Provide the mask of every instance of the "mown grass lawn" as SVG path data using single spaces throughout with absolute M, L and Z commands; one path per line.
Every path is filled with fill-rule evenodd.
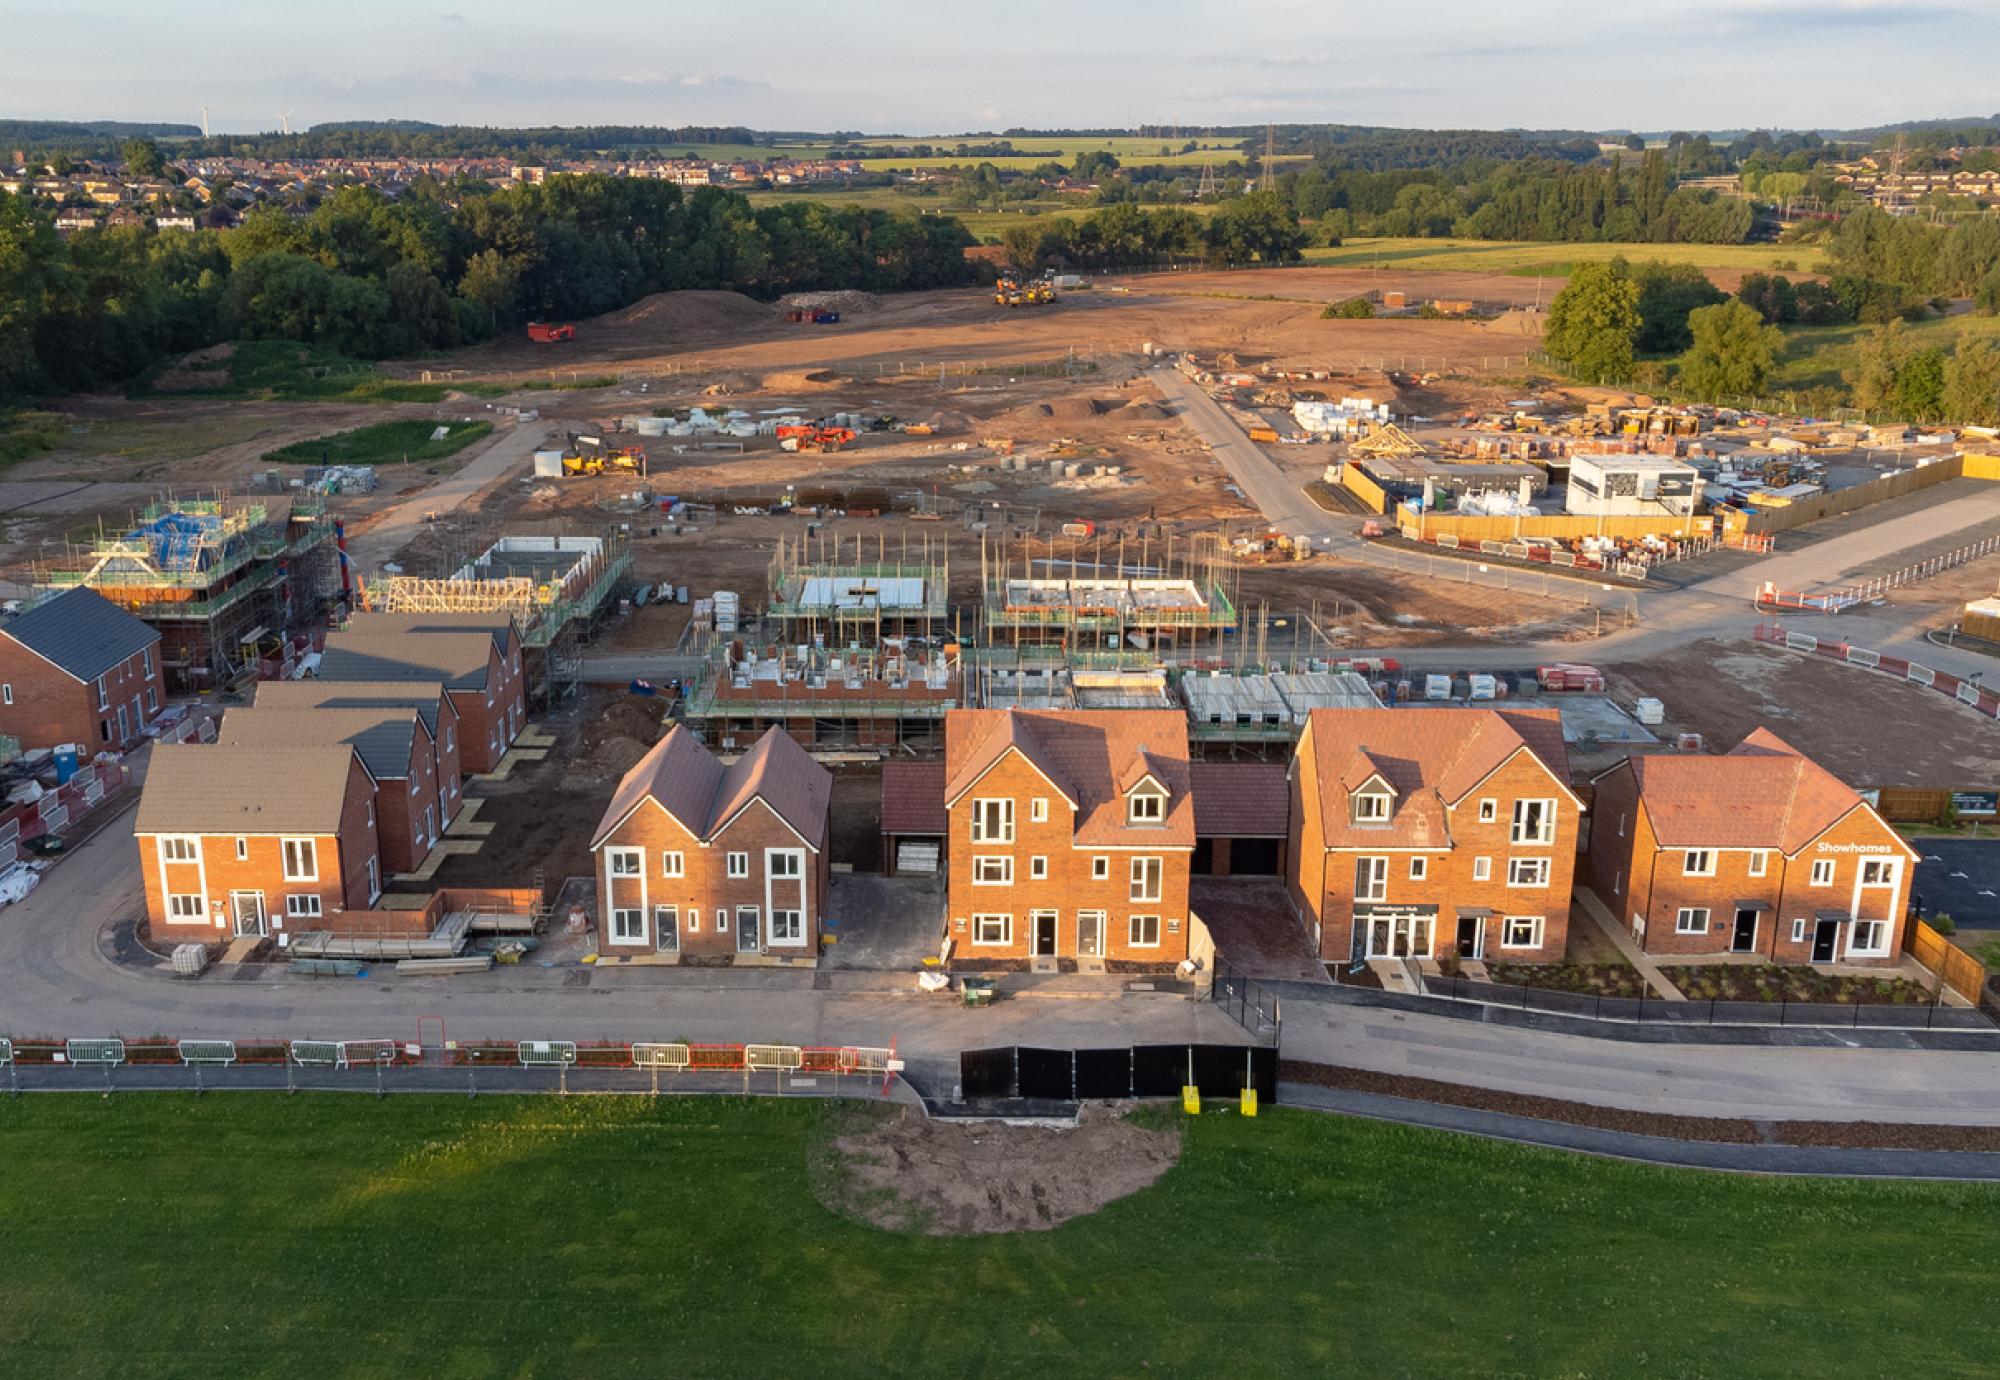
M 1306 261 L 1327 266 L 1391 268 L 1409 270 L 1457 270 L 1525 276 L 1566 277 L 1576 262 L 1605 262 L 1621 256 L 1634 263 L 1650 260 L 1693 264 L 1703 268 L 1761 270 L 1785 273 L 1818 271 L 1820 252 L 1810 245 L 1763 244 L 1593 243 L 1489 241 L 1450 239 L 1356 237 L 1336 247 L 1307 249 Z M 1795 265 L 1793 269 L 1778 268 L 1783 262 Z
M 957 1238 L 886 1234 L 823 1209 L 809 1181 L 842 1112 L 808 1104 L 706 1099 L 357 1097 L 122 1093 L 109 1098 L 39 1095 L 0 1105 L 0 1217 L 6 1245 L 0 1352 L 7 1375 L 833 1376 L 926 1373 L 1068 1375 L 1988 1375 L 2000 1350 L 2000 1320 L 1980 1300 L 2000 1281 L 2000 1189 L 1727 1177 L 1660 1171 L 1278 1109 L 1253 1122 L 1213 1112 L 1188 1125 L 1184 1159 L 1154 1188 L 1049 1233 Z
M 492 423 L 485 421 L 443 423 L 429 420 L 410 420 L 379 423 L 293 443 L 262 455 L 264 460 L 276 463 L 315 465 L 377 465 L 425 461 L 451 456 L 492 432 Z M 447 430 L 442 440 L 432 438 L 442 425 Z

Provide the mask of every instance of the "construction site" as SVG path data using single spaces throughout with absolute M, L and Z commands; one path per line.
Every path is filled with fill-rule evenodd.
M 1224 638 L 1238 627 L 1238 613 L 1231 597 L 1232 569 L 1220 537 L 1209 532 L 1182 541 L 1178 554 L 1171 534 L 1156 547 L 1149 536 L 1129 545 L 1121 540 L 1110 553 L 1098 542 L 1085 560 L 1076 542 L 1067 542 L 1068 554 L 1059 557 L 1053 540 L 1038 557 L 1032 539 L 1020 542 L 1018 565 L 1009 549 L 981 547 L 982 630 L 988 646 L 1054 647 L 1073 652 L 1145 652 L 1160 656 L 1195 657 L 1222 652 Z
M 86 586 L 160 630 L 163 668 L 170 693 L 199 694 L 256 674 L 260 662 L 290 659 L 299 638 L 325 621 L 341 595 L 341 564 L 336 548 L 337 526 L 319 495 L 270 500 L 167 498 L 146 505 L 122 533 L 67 544 L 63 556 L 35 566 L 33 584 L 44 592 Z
M 581 646 L 631 564 L 632 554 L 627 544 L 603 536 L 504 536 L 444 578 L 432 578 L 395 574 L 359 582 L 358 606 L 367 611 L 426 614 L 510 612 L 521 629 L 530 703 L 544 707 L 562 700 L 575 690 L 581 676 Z

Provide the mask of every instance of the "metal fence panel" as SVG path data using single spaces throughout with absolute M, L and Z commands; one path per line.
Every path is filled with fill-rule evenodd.
M 1129 1047 L 1081 1049 L 1075 1051 L 1075 1074 L 1076 1096 L 1081 1099 L 1121 1099 L 1133 1096 L 1133 1050 Z
M 11 1064 L 14 1060 L 13 1044 L 10 1038 L 0 1038 L 0 1065 Z
M 1020 1047 L 1016 1050 L 1019 1093 L 1023 1098 L 1029 1098 L 1067 1101 L 1075 1097 L 1074 1056 L 1071 1050 L 1030 1047 Z
M 962 1096 L 968 1100 L 1015 1097 L 1015 1048 L 1010 1046 L 960 1052 L 960 1085 Z
M 803 1066 L 803 1051 L 800 1046 L 752 1044 L 744 1047 L 745 1066 L 752 1071 L 795 1071 Z
M 65 1060 L 71 1064 L 96 1065 L 115 1065 L 125 1063 L 125 1045 L 122 1039 L 73 1039 L 65 1042 Z
M 690 1049 L 686 1043 L 635 1043 L 631 1048 L 632 1063 L 636 1067 L 647 1068 L 686 1069 L 690 1060 Z
M 236 1063 L 237 1054 L 234 1042 L 228 1040 L 179 1040 L 175 1048 L 183 1064 L 227 1065 Z
M 576 1064 L 577 1048 L 573 1041 L 519 1041 L 517 1045 L 517 1062 L 525 1067 L 538 1066 L 566 1066 Z

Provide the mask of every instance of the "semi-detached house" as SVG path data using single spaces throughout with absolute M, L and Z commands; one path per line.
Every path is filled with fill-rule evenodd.
M 288 711 L 408 707 L 418 713 L 433 751 L 433 773 L 438 784 L 439 830 L 445 829 L 457 817 L 463 800 L 462 769 L 459 752 L 460 723 L 457 708 L 441 683 L 420 681 L 404 682 L 327 681 L 309 680 L 264 682 L 257 687 L 254 708 Z
M 0 624 L 0 732 L 16 738 L 24 749 L 47 748 L 66 743 L 79 744 L 86 755 L 102 750 L 121 751 L 139 741 L 162 707 L 158 631 L 88 588 L 76 586 Z
M 1065 959 L 1173 964 L 1187 958 L 1189 933 L 1188 877 L 1196 836 L 1184 715 L 1174 711 L 1009 710 L 951 710 L 946 719 L 947 928 L 955 954 L 966 959 Z
M 1582 803 L 1570 788 L 1559 714 L 1554 709 L 1314 709 L 1303 730 L 1291 767 L 1290 895 L 1325 962 L 1447 958 L 1537 963 L 1558 961 L 1564 956 Z
M 149 923 L 155 942 L 219 942 L 231 937 L 339 928 L 343 913 L 368 909 L 380 897 L 382 877 L 374 802 L 377 784 L 354 747 L 345 743 L 313 746 L 162 744 L 154 746 L 135 823 Z
M 597 867 L 601 951 L 610 956 L 729 960 L 735 963 L 816 963 L 830 865 L 827 850 L 832 776 L 779 727 L 770 728 L 742 757 L 725 766 L 684 728 L 676 726 L 623 777 L 592 838 Z
M 1660 754 L 1634 757 L 1596 776 L 1590 859 L 1593 887 L 1648 954 L 1689 959 L 1727 955 L 1758 955 L 1772 962 L 1897 964 L 1901 956 L 1913 870 L 1920 856 L 1858 793 L 1766 729 L 1758 729 L 1725 755 Z

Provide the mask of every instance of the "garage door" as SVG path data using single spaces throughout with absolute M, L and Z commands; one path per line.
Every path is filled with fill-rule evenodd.
M 940 858 L 940 845 L 935 842 L 903 840 L 898 842 L 896 857 L 896 873 L 901 874 L 934 875 L 938 870 Z
M 1239 838 L 1232 840 L 1230 850 L 1230 871 L 1232 875 L 1276 875 L 1279 870 L 1278 863 L 1281 841 L 1276 839 L 1254 838 Z

